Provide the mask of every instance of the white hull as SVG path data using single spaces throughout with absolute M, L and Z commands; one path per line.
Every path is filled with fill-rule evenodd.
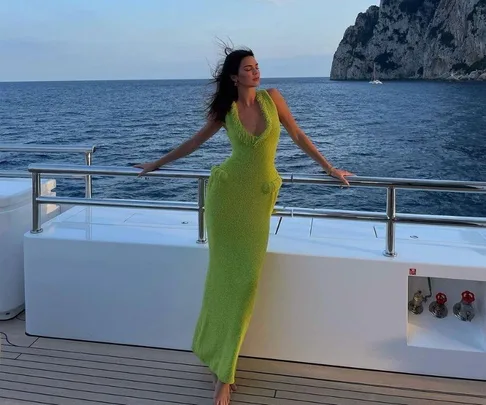
M 384 225 L 365 222 L 319 219 L 283 218 L 276 234 L 278 218 L 272 218 L 270 242 L 254 315 L 242 352 L 244 356 L 368 369 L 486 380 L 486 324 L 485 320 L 486 238 L 485 230 L 431 226 L 397 225 L 397 258 L 384 257 Z M 190 350 L 192 337 L 202 298 L 208 253 L 207 245 L 196 243 L 197 213 L 115 208 L 85 208 L 75 207 L 52 220 L 40 234 L 25 234 L 26 331 L 30 335 L 186 350 Z M 407 304 L 418 287 L 427 292 L 427 279 L 430 275 L 434 294 L 440 290 L 448 295 L 449 316 L 440 321 L 427 312 L 430 299 L 421 315 L 408 314 Z M 466 288 L 476 294 L 476 315 L 471 323 L 459 321 L 452 313 L 452 307 Z M 416 269 L 416 276 L 409 276 L 411 267 Z

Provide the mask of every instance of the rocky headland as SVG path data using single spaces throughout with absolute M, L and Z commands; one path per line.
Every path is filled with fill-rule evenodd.
M 427 80 L 486 80 L 486 0 L 382 0 L 380 6 L 372 6 L 357 16 L 355 24 L 346 30 L 333 59 L 331 74 L 331 80 L 372 80 L 374 70 L 377 79 L 388 80 L 422 79 Z

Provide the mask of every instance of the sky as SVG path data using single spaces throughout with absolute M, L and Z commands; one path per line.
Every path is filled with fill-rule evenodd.
M 230 40 L 236 46 L 247 46 L 253 50 L 260 65 L 262 77 L 329 77 L 333 55 L 347 27 L 353 24 L 358 14 L 372 5 L 379 5 L 379 0 L 0 0 L 0 81 L 167 79 L 204 79 L 210 77 L 211 70 L 222 56 L 217 39 Z

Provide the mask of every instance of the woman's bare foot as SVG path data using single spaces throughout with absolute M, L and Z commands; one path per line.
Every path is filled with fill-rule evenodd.
M 217 381 L 215 388 L 214 395 L 214 405 L 229 405 L 230 403 L 231 392 L 231 388 L 230 384 L 226 384 L 221 382 L 222 381 Z
M 213 381 L 213 384 L 215 388 L 217 383 L 218 381 L 218 379 L 216 375 L 217 374 L 211 373 Z M 230 387 L 232 392 L 236 392 L 237 390 L 237 386 L 234 382 L 233 384 L 230 384 Z

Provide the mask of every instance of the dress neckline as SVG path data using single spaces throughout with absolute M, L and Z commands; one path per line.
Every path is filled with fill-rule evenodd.
M 253 138 L 258 139 L 262 137 L 268 130 L 270 125 L 269 124 L 269 120 L 267 112 L 262 99 L 261 94 L 264 90 L 258 90 L 256 94 L 255 100 L 257 103 L 262 115 L 265 122 L 265 129 L 258 135 L 256 135 L 247 130 L 241 121 L 239 117 L 238 108 L 235 100 L 232 105 L 233 111 L 235 115 L 235 119 L 239 125 L 240 128 L 249 136 Z

